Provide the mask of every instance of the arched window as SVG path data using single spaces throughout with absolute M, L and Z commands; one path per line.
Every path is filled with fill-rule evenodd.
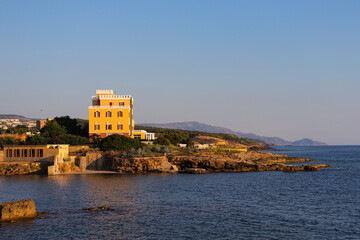
M 110 110 L 109 109 L 106 113 L 106 117 L 111 117 L 111 115 L 112 115 Z
M 97 121 L 94 126 L 95 131 L 96 130 L 100 130 L 100 125 Z
M 100 112 L 98 110 L 94 112 L 94 117 L 100 117 Z
M 110 122 L 107 122 L 106 125 L 106 130 L 112 130 L 112 126 Z
M 118 129 L 119 130 L 123 130 L 123 126 L 122 122 L 118 122 L 117 130 Z
M 118 111 L 118 117 L 123 117 L 123 113 L 120 109 L 120 111 Z

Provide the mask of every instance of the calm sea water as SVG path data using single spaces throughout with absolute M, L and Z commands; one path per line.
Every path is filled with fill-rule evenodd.
M 38 211 L 50 212 L 46 219 L 39 219 L 12 224 L 0 225 L 0 239 L 360 239 L 360 146 L 328 146 L 324 147 L 284 147 L 284 154 L 318 159 L 323 163 L 336 166 L 319 172 L 303 172 L 289 173 L 277 172 L 221 173 L 198 175 L 162 174 L 121 176 L 117 175 L 77 176 L 28 176 L 0 177 L 0 202 L 30 198 L 35 201 Z M 102 205 L 111 206 L 114 211 L 86 212 L 82 208 Z

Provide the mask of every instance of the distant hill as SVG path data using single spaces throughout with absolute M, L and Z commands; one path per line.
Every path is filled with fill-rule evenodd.
M 143 123 L 138 125 L 153 127 L 165 128 L 174 129 L 178 129 L 194 131 L 200 131 L 214 133 L 220 133 L 233 134 L 239 137 L 246 138 L 255 139 L 263 141 L 268 143 L 282 146 L 286 145 L 303 146 L 313 146 L 328 145 L 322 142 L 316 141 L 306 138 L 301 140 L 295 141 L 288 141 L 283 139 L 279 137 L 269 137 L 261 136 L 251 133 L 246 133 L 234 131 L 228 128 L 221 127 L 217 126 L 213 126 L 206 124 L 193 121 L 189 122 L 167 123 L 163 124 Z
M 37 119 L 28 118 L 26 117 L 21 115 L 13 114 L 0 114 L 0 119 L 19 119 L 20 122 L 25 122 L 39 120 Z

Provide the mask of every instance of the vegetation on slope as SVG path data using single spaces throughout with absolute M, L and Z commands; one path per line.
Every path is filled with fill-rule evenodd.
M 249 146 L 258 145 L 262 145 L 266 146 L 266 143 L 258 140 L 254 140 L 250 139 L 237 137 L 237 136 L 232 134 L 216 133 L 212 133 L 197 131 L 193 131 L 173 129 L 160 128 L 154 127 L 140 126 L 136 126 L 135 129 L 142 129 L 151 132 L 156 133 L 157 137 L 154 143 L 163 145 L 167 145 L 171 144 L 175 146 L 180 143 L 190 144 L 192 143 L 192 139 L 198 136 L 208 136 L 217 138 L 231 142 L 233 142 Z
M 89 136 L 88 131 L 88 121 L 84 122 L 84 120 L 79 119 L 75 119 L 71 118 L 68 116 L 64 116 L 60 117 L 55 117 L 54 121 L 58 122 L 57 123 L 65 128 L 68 134 L 84 137 L 88 137 Z
M 69 134 L 67 129 L 65 126 L 61 125 L 55 120 L 51 121 L 48 121 L 45 126 L 41 129 L 40 134 L 37 134 L 26 139 L 25 144 L 33 145 L 52 144 L 66 144 L 75 145 L 86 144 L 90 143 L 87 137 L 85 137 L 77 135 Z
M 115 150 L 129 150 L 133 149 L 137 150 L 145 145 L 140 141 L 137 139 L 133 139 L 122 135 L 116 134 L 114 134 L 102 139 L 99 144 L 100 150 L 104 151 Z

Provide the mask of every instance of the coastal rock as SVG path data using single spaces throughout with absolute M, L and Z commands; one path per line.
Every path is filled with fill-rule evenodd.
M 282 171 L 288 173 L 300 171 L 316 171 L 321 170 L 322 167 L 329 167 L 326 165 L 309 165 L 305 164 L 302 166 L 289 165 L 289 163 L 296 162 L 305 162 L 311 160 L 304 158 L 295 158 L 284 155 L 251 151 L 247 152 L 241 152 L 221 154 L 208 151 L 181 155 L 172 155 L 153 157 L 140 157 L 116 155 L 107 155 L 104 164 L 107 170 L 111 170 L 129 174 L 140 173 L 156 173 L 197 172 L 194 170 L 185 170 L 188 169 L 203 169 L 207 172 L 240 172 L 263 171 Z
M 112 210 L 111 207 L 105 206 L 100 206 L 96 208 L 91 207 L 89 208 L 84 208 L 81 210 L 93 211 L 108 210 Z
M 168 156 L 169 162 L 175 165 L 183 172 L 187 169 L 193 169 L 200 168 L 204 169 L 208 172 L 239 172 L 262 171 L 281 171 L 289 173 L 300 171 L 316 171 L 321 170 L 320 167 L 331 167 L 326 165 L 309 165 L 305 164 L 302 166 L 289 165 L 285 163 L 310 161 L 309 159 L 303 158 L 295 158 L 284 155 L 279 155 L 270 153 L 254 152 L 243 152 L 231 154 L 225 154 L 221 155 L 217 154 L 213 154 L 208 152 L 209 153 L 203 153 L 188 155 Z
M 177 171 L 178 171 L 178 169 L 176 165 L 171 165 L 170 170 Z
M 117 171 L 121 173 L 166 173 L 177 172 L 178 170 L 176 165 L 170 163 L 166 157 L 167 156 L 155 157 L 132 157 L 112 156 L 108 156 L 106 160 L 105 165 L 107 165 L 109 170 Z
M 50 164 L 51 163 L 45 162 L 15 162 L 17 163 L 11 162 L 0 162 L 0 176 L 5 175 L 18 175 L 39 174 L 46 174 L 47 172 L 47 168 Z
M 37 216 L 35 204 L 33 200 L 27 199 L 28 200 L 23 200 L 17 201 L 7 202 L 0 204 L 0 221 L 10 221 L 17 220 L 21 219 L 34 218 Z
M 183 170 L 182 173 L 195 174 L 203 174 L 207 172 L 205 169 L 199 168 L 187 168 Z

